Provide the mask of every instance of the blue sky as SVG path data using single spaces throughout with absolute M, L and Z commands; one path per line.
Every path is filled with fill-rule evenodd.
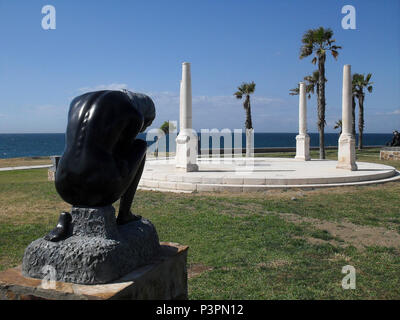
M 157 115 L 152 127 L 158 127 L 165 120 L 179 120 L 179 82 L 181 75 L 181 62 L 188 61 L 192 63 L 193 108 L 193 124 L 195 128 L 243 128 L 245 117 L 241 102 L 234 99 L 232 94 L 243 81 L 256 81 L 256 91 L 252 99 L 253 126 L 256 132 L 296 132 L 298 127 L 298 100 L 287 93 L 306 75 L 315 69 L 310 58 L 299 60 L 302 33 L 308 29 L 322 26 L 332 28 L 338 44 L 343 46 L 337 62 L 329 55 L 326 65 L 327 132 L 334 132 L 333 123 L 341 117 L 341 85 L 343 64 L 351 64 L 353 72 L 373 74 L 374 92 L 365 96 L 366 132 L 389 132 L 400 127 L 400 0 L 351 0 L 347 1 L 283 0 L 186 0 L 108 1 L 100 0 L 70 1 L 0 0 L 0 133 L 35 132 L 65 132 L 69 104 L 72 98 L 86 91 L 108 88 L 125 88 L 150 95 L 156 103 Z M 341 28 L 342 8 L 346 3 L 356 7 L 356 30 L 345 30 Z M 56 30 L 42 30 L 42 7 L 49 4 L 56 8 Z M 316 97 L 308 101 L 309 132 L 317 132 Z

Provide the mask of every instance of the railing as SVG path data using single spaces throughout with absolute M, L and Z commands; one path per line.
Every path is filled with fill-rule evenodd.
M 254 148 L 254 153 L 265 153 L 286 152 L 296 152 L 296 147 L 265 147 L 263 148 Z M 210 155 L 219 151 L 220 154 L 224 154 L 224 149 L 208 149 Z M 326 145 L 325 150 L 336 150 L 339 148 L 336 146 L 327 146 Z M 382 148 L 380 147 L 384 147 L 380 145 L 378 146 L 364 146 L 363 149 Z M 207 149 L 200 149 L 199 147 L 198 153 L 199 151 L 199 155 L 203 154 L 207 154 Z M 231 149 L 231 151 L 229 152 L 236 153 L 240 153 L 240 149 Z M 317 147 L 310 147 L 310 150 L 319 150 L 319 149 L 318 145 Z M 242 154 L 246 154 L 246 148 L 242 148 Z

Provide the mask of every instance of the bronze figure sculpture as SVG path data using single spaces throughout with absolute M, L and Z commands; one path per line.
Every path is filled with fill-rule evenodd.
M 56 281 L 84 284 L 94 284 L 107 283 L 120 278 L 136 268 L 147 264 L 159 254 L 161 248 L 157 232 L 150 220 L 131 213 L 130 209 L 144 168 L 147 144 L 144 140 L 138 139 L 138 134 L 146 129 L 155 118 L 155 107 L 153 102 L 148 96 L 128 91 L 104 90 L 84 94 L 75 98 L 70 105 L 66 135 L 66 147 L 55 171 L 55 187 L 62 199 L 72 205 L 71 211 L 61 213 L 57 226 L 45 236 L 31 242 L 25 250 L 22 265 L 22 274 L 27 277 L 43 279 L 48 266 L 53 268 Z M 120 199 L 119 213 L 117 217 L 112 203 Z
M 144 168 L 147 145 L 145 141 L 137 138 L 138 134 L 143 131 L 151 124 L 155 117 L 155 109 L 153 101 L 146 95 L 135 93 L 125 90 L 121 91 L 103 90 L 104 91 L 89 92 L 75 98 L 70 105 L 66 135 L 66 146 L 57 168 L 55 179 L 56 190 L 65 201 L 73 206 L 86 207 L 100 207 L 110 205 L 120 198 L 120 206 L 116 224 L 121 225 L 142 218 L 131 213 L 130 209 L 140 179 Z M 57 225 L 44 239 L 55 242 L 63 239 L 67 236 L 69 224 L 71 220 L 71 214 L 67 212 L 62 212 Z

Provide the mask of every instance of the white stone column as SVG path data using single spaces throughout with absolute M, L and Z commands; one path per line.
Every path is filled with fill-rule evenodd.
M 343 72 L 342 104 L 342 133 L 340 136 L 338 143 L 338 162 L 337 167 L 338 169 L 357 170 L 356 159 L 355 140 L 352 134 L 352 86 L 351 65 L 344 65 Z
M 307 111 L 306 90 L 306 86 L 305 82 L 300 82 L 299 87 L 299 133 L 296 137 L 296 154 L 295 159 L 300 160 L 306 161 L 310 160 L 310 138 L 307 132 Z
M 187 172 L 198 170 L 197 160 L 198 148 L 198 137 L 196 133 L 192 128 L 192 100 L 191 77 L 190 63 L 184 62 L 182 65 L 182 79 L 180 85 L 180 130 L 177 138 L 176 139 L 176 168 L 181 169 Z
M 253 128 L 251 129 L 246 129 L 245 133 L 246 135 L 246 156 L 247 158 L 251 158 L 254 157 L 254 130 Z

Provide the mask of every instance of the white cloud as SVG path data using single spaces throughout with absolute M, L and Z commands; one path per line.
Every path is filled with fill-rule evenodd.
M 98 85 L 94 87 L 83 87 L 78 89 L 78 91 L 83 92 L 87 92 L 105 90 L 115 90 L 128 89 L 128 85 L 123 83 L 113 83 L 109 84 L 104 84 Z
M 221 107 L 225 106 L 242 105 L 244 100 L 239 100 L 233 96 L 193 96 L 193 105 L 198 104 L 207 104 L 211 106 Z M 271 105 L 275 105 L 283 103 L 284 101 L 280 99 L 276 99 L 265 97 L 255 96 L 251 98 L 251 106 Z
M 400 109 L 396 109 L 396 110 L 389 112 L 377 112 L 376 115 L 400 115 Z
M 241 128 L 244 126 L 245 114 L 243 107 L 243 100 L 239 100 L 233 96 L 203 96 L 193 96 L 193 125 L 195 129 L 206 128 Z M 251 98 L 252 114 L 254 125 L 258 127 L 266 125 L 265 121 L 270 115 L 281 111 L 280 107 L 285 105 L 285 101 L 281 99 L 266 97 L 255 96 Z M 165 120 L 179 120 L 179 94 L 167 93 L 160 93 L 158 94 L 149 94 L 154 100 L 157 110 L 157 117 L 154 125 Z
M 222 106 L 242 105 L 243 102 L 241 102 L 233 96 L 193 96 L 193 106 L 198 105 L 206 105 L 215 107 Z M 151 97 L 158 106 L 158 104 L 167 105 L 167 104 L 174 105 L 179 104 L 180 96 L 179 98 L 179 93 L 165 91 L 161 92 L 143 92 Z M 92 87 L 87 87 L 79 88 L 78 91 L 83 92 L 102 90 L 115 90 L 126 89 L 135 92 L 135 90 L 128 88 L 128 84 L 117 83 L 113 83 L 107 85 L 103 84 Z M 259 96 L 251 96 L 251 102 L 252 106 L 263 105 L 279 105 L 285 103 L 285 101 L 281 99 L 272 98 Z
M 179 94 L 174 93 L 170 92 L 151 92 L 147 93 L 144 93 L 151 97 L 157 107 L 160 104 L 166 106 L 170 105 L 173 106 L 177 104 L 178 104 L 179 107 L 179 101 L 180 99 Z M 134 91 L 130 89 L 130 90 L 134 92 Z
M 243 100 L 239 100 L 233 95 L 217 95 L 213 96 L 203 95 L 193 95 L 193 125 L 195 129 L 206 128 L 241 128 L 244 126 L 245 114 L 243 107 Z M 156 106 L 156 118 L 151 127 L 159 127 L 165 120 L 175 121 L 179 121 L 179 107 L 180 99 L 179 92 L 171 92 L 167 91 L 155 92 L 146 92 L 140 92 L 146 94 L 152 98 Z M 251 98 L 252 113 L 254 125 L 260 128 L 265 126 L 268 118 L 272 115 L 273 119 L 267 122 L 277 122 L 274 119 L 281 117 L 282 107 L 288 107 L 287 103 L 284 99 L 253 95 Z M 120 84 L 115 83 L 107 85 L 100 85 L 93 87 L 80 88 L 79 91 L 92 91 L 109 89 L 114 90 L 125 89 L 136 92 L 125 84 Z

